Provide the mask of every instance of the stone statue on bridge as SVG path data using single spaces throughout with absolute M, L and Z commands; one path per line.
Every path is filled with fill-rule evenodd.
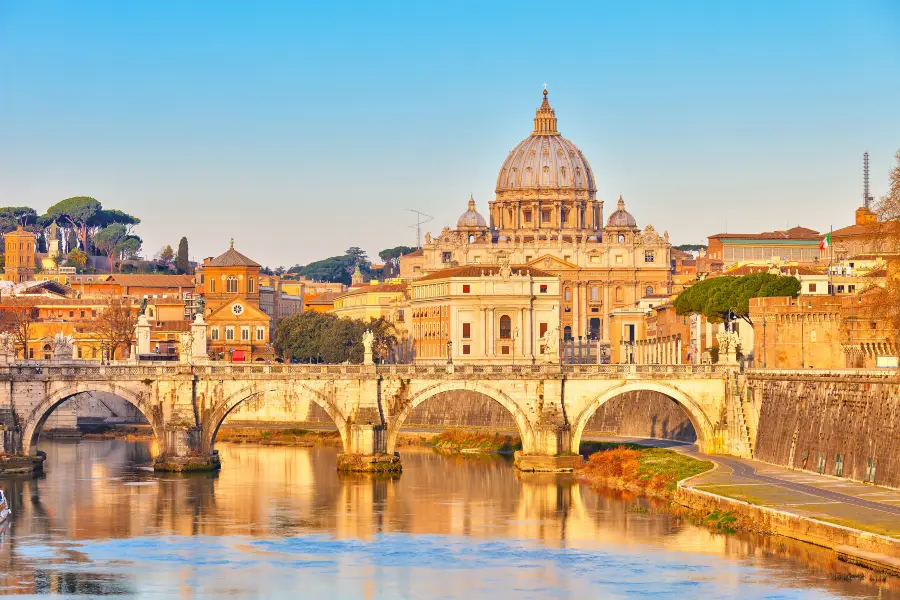
M 374 365 L 373 355 L 374 335 L 368 328 L 362 335 L 362 341 L 364 348 L 364 365 Z
M 546 362 L 551 363 L 559 362 L 559 329 L 558 325 L 554 325 L 546 334 L 545 357 Z
M 53 340 L 53 354 L 56 361 L 68 361 L 73 360 L 74 350 L 74 340 L 73 336 L 61 333 L 57 333 Z

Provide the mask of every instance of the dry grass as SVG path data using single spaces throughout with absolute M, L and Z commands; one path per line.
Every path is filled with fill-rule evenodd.
M 448 429 L 433 437 L 431 444 L 436 448 L 453 451 L 474 450 L 486 452 L 496 452 L 509 453 L 521 448 L 521 441 L 517 436 L 464 431 L 460 429 Z
M 633 446 L 618 445 L 592 454 L 578 472 L 594 485 L 637 491 L 648 495 L 669 498 L 673 496 L 678 481 L 706 471 L 712 468 L 712 462 L 698 460 L 671 450 Z
M 341 440 L 339 431 L 320 431 L 294 428 L 282 429 L 270 429 L 247 427 L 222 427 L 216 437 L 216 442 L 243 443 L 255 443 L 265 445 L 296 446 L 341 445 Z

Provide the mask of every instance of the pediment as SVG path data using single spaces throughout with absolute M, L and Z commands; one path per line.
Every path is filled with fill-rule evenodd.
M 526 265 L 538 269 L 548 271 L 575 271 L 580 270 L 579 266 L 552 255 L 545 255 L 539 256 L 528 262 Z

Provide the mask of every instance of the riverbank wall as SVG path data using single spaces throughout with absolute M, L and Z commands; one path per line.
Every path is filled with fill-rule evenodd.
M 754 445 L 754 458 L 764 462 L 800 470 L 805 470 L 900 489 L 900 378 L 890 373 L 839 371 L 809 373 L 788 371 L 782 372 L 766 371 L 747 376 L 746 413 L 752 416 L 748 420 Z
M 686 481 L 679 482 L 673 502 L 707 515 L 715 511 L 722 513 L 733 513 L 736 517 L 751 520 L 758 532 L 779 535 L 834 550 L 841 560 L 900 577 L 900 540 L 762 506 L 758 506 L 691 487 Z

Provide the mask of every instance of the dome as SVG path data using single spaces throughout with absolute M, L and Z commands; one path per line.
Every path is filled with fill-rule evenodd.
M 625 209 L 624 200 L 620 194 L 617 205 L 617 210 L 610 214 L 607 223 L 607 227 L 637 227 L 636 221 L 632 215 L 627 211 Z
M 537 109 L 534 121 L 534 131 L 511 151 L 502 166 L 497 181 L 496 190 L 498 194 L 505 192 L 524 189 L 542 191 L 561 190 L 581 192 L 588 198 L 593 199 L 596 189 L 593 173 L 587 159 L 576 145 L 561 135 L 556 129 L 557 122 L 554 109 L 550 106 L 545 88 L 542 105 Z
M 470 199 L 468 203 L 468 210 L 462 214 L 458 220 L 457 225 L 458 228 L 474 228 L 483 229 L 488 227 L 485 218 L 476 210 L 474 198 L 470 195 Z

